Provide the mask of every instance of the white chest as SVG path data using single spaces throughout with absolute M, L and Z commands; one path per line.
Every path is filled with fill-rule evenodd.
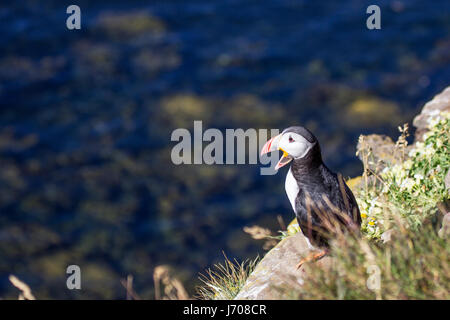
M 295 205 L 295 200 L 298 194 L 299 190 L 299 188 L 297 182 L 294 177 L 291 171 L 291 169 L 289 169 L 285 182 L 285 190 L 286 192 L 294 212 L 296 212 Z

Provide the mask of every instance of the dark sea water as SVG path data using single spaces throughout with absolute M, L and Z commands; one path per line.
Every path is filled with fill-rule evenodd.
M 354 153 L 359 134 L 384 133 L 396 139 L 398 125 L 411 121 L 425 103 L 450 83 L 450 1 L 376 1 L 381 8 L 382 30 L 368 30 L 366 9 L 373 1 L 296 1 L 292 0 L 240 1 L 78 1 L 82 14 L 82 29 L 69 31 L 66 27 L 66 3 L 59 1 L 27 1 L 0 3 L 0 298 L 15 298 L 18 292 L 8 281 L 8 274 L 14 274 L 29 284 L 38 298 L 125 298 L 125 291 L 119 281 L 131 273 L 136 291 L 142 298 L 153 298 L 153 268 L 167 264 L 193 295 L 199 272 L 223 259 L 222 250 L 231 258 L 241 260 L 263 254 L 262 244 L 243 232 L 242 227 L 257 224 L 275 231 L 280 229 L 276 217 L 281 214 L 286 224 L 294 217 L 284 192 L 285 169 L 274 176 L 260 176 L 259 165 L 173 165 L 170 159 L 172 131 L 178 128 L 192 129 L 194 120 L 203 120 L 203 128 L 283 128 L 293 125 L 305 125 L 319 137 L 327 166 L 348 176 L 360 175 L 361 166 Z M 82 290 L 77 292 L 66 289 L 66 266 L 78 264 L 82 271 Z

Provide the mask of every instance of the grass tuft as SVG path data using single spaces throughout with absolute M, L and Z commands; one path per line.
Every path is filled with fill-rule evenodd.
M 251 274 L 259 260 L 259 256 L 253 260 L 248 259 L 240 263 L 235 258 L 234 261 L 229 260 L 224 253 L 225 260 L 223 264 L 215 264 L 212 269 L 208 269 L 205 274 L 200 274 L 200 280 L 204 285 L 197 287 L 197 298 L 204 300 L 233 300 L 245 283 L 249 275 Z

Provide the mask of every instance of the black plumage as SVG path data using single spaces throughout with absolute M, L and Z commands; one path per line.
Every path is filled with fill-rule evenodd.
M 335 230 L 329 226 L 335 226 L 334 222 L 343 230 L 358 230 L 361 223 L 360 212 L 355 198 L 350 188 L 346 185 L 341 176 L 334 173 L 323 163 L 319 143 L 315 136 L 309 131 L 302 127 L 291 127 L 284 130 L 283 134 L 291 132 L 298 134 L 305 138 L 312 145 L 306 155 L 300 158 L 294 158 L 291 163 L 291 172 L 298 186 L 298 193 L 295 199 L 295 213 L 300 227 L 303 233 L 310 241 L 312 245 L 319 247 L 328 247 L 330 238 Z

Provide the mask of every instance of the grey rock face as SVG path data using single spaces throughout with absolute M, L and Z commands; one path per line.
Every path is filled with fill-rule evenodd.
M 449 236 L 450 234 L 450 213 L 447 213 L 443 218 L 442 225 L 441 229 L 438 231 L 438 235 L 442 238 L 445 238 Z
M 428 120 L 435 116 L 441 112 L 446 111 L 450 111 L 450 87 L 448 87 L 439 94 L 435 96 L 432 100 L 425 104 L 420 114 L 415 117 L 413 121 L 413 125 L 417 128 L 415 136 L 416 141 L 422 140 L 423 135 L 427 130 Z
M 363 140 L 360 140 L 357 145 L 358 156 L 362 162 L 364 162 L 363 155 L 369 151 L 370 149 L 370 153 L 368 165 L 371 170 L 375 172 L 379 172 L 380 171 L 387 166 L 390 165 L 401 162 L 401 155 L 399 152 L 395 152 L 395 144 L 390 137 L 384 135 L 372 134 L 364 136 Z M 405 150 L 406 154 L 409 151 Z
M 282 240 L 276 247 L 269 251 L 263 259 L 259 263 L 235 299 L 242 300 L 264 299 L 268 300 L 277 299 L 282 299 L 286 294 L 285 290 L 291 288 L 295 288 L 302 285 L 305 272 L 303 267 L 297 269 L 296 267 L 301 258 L 305 256 L 310 252 L 304 235 L 300 232 L 299 232 Z M 325 257 L 314 263 L 324 264 L 331 263 L 331 257 Z
M 381 233 L 381 240 L 384 242 L 382 243 L 387 243 L 391 241 L 393 237 L 394 234 L 395 236 L 395 233 L 393 229 L 388 229 L 390 230 L 386 230 L 382 235 Z

